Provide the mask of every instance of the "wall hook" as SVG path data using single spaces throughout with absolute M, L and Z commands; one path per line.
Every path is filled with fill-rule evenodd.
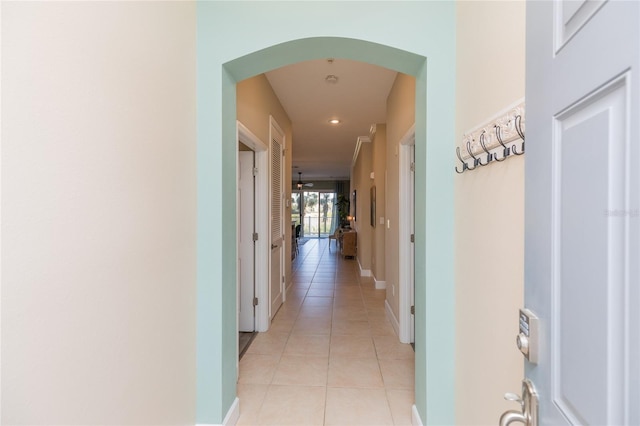
M 473 160 L 473 162 L 474 166 L 472 167 L 468 166 L 468 170 L 473 170 L 479 166 L 477 165 L 487 165 L 481 163 L 480 159 L 475 156 L 472 151 L 471 147 L 471 143 L 469 140 L 466 142 L 466 146 L 468 154 L 470 155 Z
M 489 151 L 486 146 L 485 140 L 485 136 L 486 132 L 484 129 L 480 136 L 479 141 L 482 148 L 485 152 L 487 155 L 487 160 L 485 164 L 479 163 L 484 166 L 488 164 L 495 159 L 497 159 L 497 156 Z
M 522 130 L 521 124 L 522 119 L 521 115 L 517 115 L 515 118 L 515 128 L 518 134 L 522 140 L 522 146 L 521 144 L 522 149 L 519 153 L 515 146 L 516 145 L 512 146 L 512 152 L 516 155 L 523 155 L 525 151 L 525 136 L 523 131 Z
M 510 154 L 511 156 L 511 150 L 504 143 L 501 136 L 501 127 L 498 125 L 494 125 L 494 127 L 497 139 L 503 149 L 503 155 L 502 159 L 498 158 L 497 153 L 495 156 L 495 160 L 499 162 L 505 161 Z
M 498 114 L 488 122 L 464 134 L 460 144 L 456 148 L 456 155 L 462 166 L 455 164 L 456 173 L 461 174 L 469 170 L 474 170 L 480 166 L 485 166 L 494 161 L 501 162 L 513 156 L 525 154 L 525 127 L 524 100 L 519 105 L 511 107 Z
M 456 147 L 456 154 L 459 160 L 462 164 L 462 170 L 460 171 L 456 165 L 455 169 L 456 173 L 461 174 L 467 170 L 469 169 L 467 164 L 462 158 L 460 152 L 460 148 L 458 147 Z

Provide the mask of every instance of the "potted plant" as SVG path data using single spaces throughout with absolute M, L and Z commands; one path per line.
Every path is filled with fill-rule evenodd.
M 349 199 L 342 194 L 338 194 L 337 199 L 337 210 L 339 219 L 339 223 L 341 227 L 350 227 L 350 223 L 347 219 L 349 212 Z

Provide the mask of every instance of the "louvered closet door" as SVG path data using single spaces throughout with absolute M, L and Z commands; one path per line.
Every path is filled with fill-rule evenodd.
M 283 218 L 283 161 L 284 135 L 275 122 L 272 120 L 270 132 L 271 169 L 271 194 L 270 198 L 271 230 L 270 273 L 270 300 L 271 304 L 270 315 L 270 319 L 274 316 L 283 302 L 284 290 L 284 273 L 283 269 L 284 261 L 284 250 L 283 239 L 284 235 Z

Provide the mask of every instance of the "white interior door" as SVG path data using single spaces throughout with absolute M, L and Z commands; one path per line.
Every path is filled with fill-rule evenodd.
M 540 333 L 537 365 L 526 361 L 526 374 L 537 389 L 539 400 L 539 424 L 623 425 L 640 424 L 640 358 L 639 211 L 639 109 L 640 2 L 636 1 L 529 1 L 527 7 L 526 162 L 525 306 L 539 317 Z
M 255 332 L 255 309 L 254 305 L 255 289 L 255 242 L 253 237 L 255 230 L 255 218 L 254 151 L 239 151 L 238 206 L 239 227 L 238 236 L 239 243 L 238 278 L 239 282 L 238 291 L 239 332 Z
M 283 171 L 283 162 L 284 134 L 272 119 L 270 132 L 271 174 L 271 232 L 270 271 L 270 319 L 274 316 L 284 300 L 284 245 L 283 206 L 284 202 Z
M 271 242 L 270 236 L 270 159 L 269 144 L 265 143 L 238 120 L 237 125 L 237 135 L 239 141 L 254 152 L 254 167 L 254 230 L 256 237 L 254 244 L 254 283 L 256 304 L 254 308 L 255 312 L 255 331 L 263 332 L 268 330 L 270 321 L 269 278 L 270 251 L 269 246 Z

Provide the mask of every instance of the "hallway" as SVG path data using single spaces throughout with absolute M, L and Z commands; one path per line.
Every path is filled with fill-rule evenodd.
M 414 383 L 414 354 L 410 345 L 400 343 L 385 315 L 385 290 L 375 290 L 372 278 L 359 276 L 358 264 L 356 259 L 342 259 L 335 248 L 335 241 L 330 249 L 326 239 L 311 239 L 300 247 L 300 253 L 292 265 L 292 284 L 284 304 L 277 314 L 269 331 L 258 335 L 240 362 L 238 388 L 240 403 L 240 417 L 237 425 L 410 425 Z

